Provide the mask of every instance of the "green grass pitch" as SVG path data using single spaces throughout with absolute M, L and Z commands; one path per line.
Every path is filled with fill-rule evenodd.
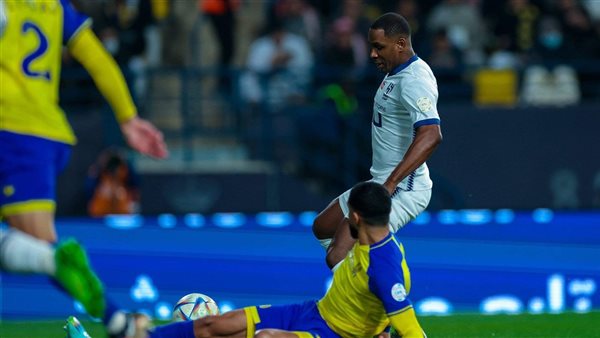
M 423 316 L 419 319 L 429 338 L 443 337 L 468 338 L 490 337 L 497 338 L 523 338 L 536 337 L 551 338 L 555 337 L 566 338 L 582 337 L 589 338 L 596 337 L 600 338 L 600 311 L 585 314 L 563 313 L 564 314 L 522 315 L 457 315 L 437 317 L 433 316 Z M 0 337 L 5 338 L 64 338 L 65 334 L 62 328 L 64 321 L 1 321 L 0 326 Z M 92 338 L 106 338 L 103 327 L 98 323 L 81 320 Z

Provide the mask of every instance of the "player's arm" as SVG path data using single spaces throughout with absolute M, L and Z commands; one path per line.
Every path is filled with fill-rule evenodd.
M 403 159 L 396 167 L 387 179 L 384 185 L 392 195 L 398 184 L 427 160 L 442 141 L 441 129 L 439 124 L 429 124 L 417 127 L 414 139 L 407 151 Z
M 416 317 L 414 309 L 411 307 L 403 311 L 393 315 L 389 317 L 392 326 L 399 335 L 400 337 L 407 338 L 421 338 L 426 337 L 426 335 L 419 324 Z
M 115 61 L 104 48 L 96 36 L 89 27 L 84 27 L 69 42 L 67 46 L 75 59 L 80 62 L 89 73 L 100 91 L 112 108 L 128 143 L 132 148 L 143 154 L 158 158 L 165 158 L 167 154 L 167 149 L 161 132 L 149 122 L 139 117 L 123 75 Z

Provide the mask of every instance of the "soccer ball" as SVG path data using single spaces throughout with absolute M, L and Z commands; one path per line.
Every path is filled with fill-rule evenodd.
M 187 295 L 186 295 L 179 300 L 174 307 L 172 314 L 172 318 L 174 322 L 188 321 L 192 321 L 196 319 L 211 315 L 219 315 L 219 309 L 217 304 L 213 299 L 206 295 L 199 293 L 192 293 Z

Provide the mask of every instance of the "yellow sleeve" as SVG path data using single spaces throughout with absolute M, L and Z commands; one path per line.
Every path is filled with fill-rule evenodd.
M 425 334 L 417 320 L 416 315 L 412 307 L 405 311 L 395 314 L 389 318 L 392 326 L 401 337 L 406 338 L 426 338 Z
M 97 37 L 89 27 L 86 27 L 69 41 L 68 47 L 70 52 L 76 60 L 80 62 L 89 73 L 94 81 L 99 90 L 111 106 L 119 123 L 126 122 L 137 115 L 137 111 L 126 83 L 123 75 L 120 69 L 110 54 L 106 51 Z

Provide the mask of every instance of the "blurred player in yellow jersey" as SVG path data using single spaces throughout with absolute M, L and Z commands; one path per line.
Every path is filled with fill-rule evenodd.
M 102 293 L 101 286 L 87 264 L 86 253 L 73 241 L 65 249 L 61 246 L 54 248 L 45 243 L 55 243 L 57 239 L 54 223 L 56 178 L 67 162 L 76 138 L 58 101 L 59 79 L 63 45 L 87 69 L 100 91 L 112 107 L 127 143 L 138 152 L 157 158 L 166 158 L 167 148 L 162 135 L 151 123 L 139 117 L 121 71 L 91 30 L 88 18 L 74 9 L 68 0 L 0 0 L 0 215 L 10 226 L 12 230 L 2 233 L 0 244 L 0 265 L 3 270 L 50 274 L 95 317 L 101 317 L 105 308 L 103 301 L 97 299 Z M 65 267 L 70 267 L 71 271 L 65 274 Z
M 309 301 L 299 304 L 275 306 L 255 306 L 232 311 L 222 315 L 205 317 L 194 321 L 176 323 L 157 327 L 143 335 L 138 333 L 137 337 L 162 338 L 241 337 L 322 338 L 357 337 L 372 337 L 380 334 L 390 325 L 402 337 L 426 337 L 419 324 L 412 306 L 407 296 L 410 289 L 410 276 L 402 245 L 390 231 L 388 225 L 391 208 L 391 197 L 383 185 L 373 182 L 362 182 L 353 187 L 348 200 L 350 233 L 358 240 L 334 273 L 332 285 L 324 297 L 318 301 Z M 70 318 L 66 327 L 69 338 L 84 338 L 83 330 L 78 322 Z

